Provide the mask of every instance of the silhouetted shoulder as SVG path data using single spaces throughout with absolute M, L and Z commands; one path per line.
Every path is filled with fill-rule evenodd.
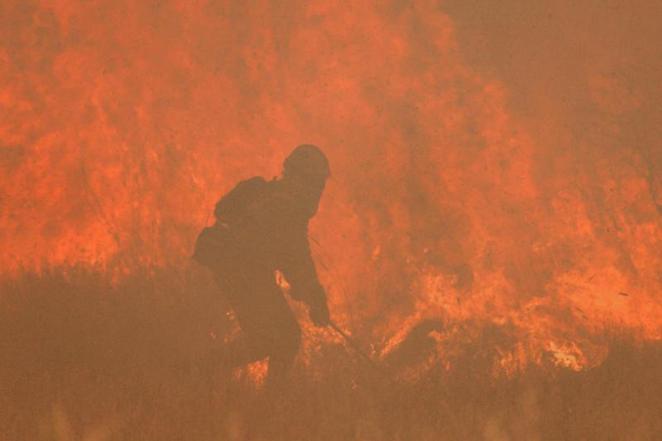
M 231 220 L 242 215 L 247 206 L 263 196 L 267 190 L 268 182 L 263 178 L 258 176 L 240 182 L 229 192 L 225 195 L 217 202 L 214 213 L 217 219 L 223 221 Z

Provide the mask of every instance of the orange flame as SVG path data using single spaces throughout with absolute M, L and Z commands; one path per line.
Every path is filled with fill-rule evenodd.
M 415 324 L 426 318 L 442 318 L 447 330 L 438 334 L 440 360 L 455 335 L 471 335 L 470 324 L 497 325 L 513 335 L 516 343 L 502 347 L 497 363 L 507 370 L 551 354 L 556 364 L 580 370 L 601 360 L 600 334 L 622 328 L 649 340 L 662 338 L 661 277 L 660 181 L 649 163 L 659 158 L 659 136 L 648 150 L 632 144 L 631 129 L 634 120 L 657 101 L 610 72 L 616 58 L 597 51 L 585 65 L 583 103 L 599 121 L 584 133 L 566 128 L 561 97 L 547 95 L 545 78 L 530 79 L 539 113 L 523 114 L 512 105 L 518 91 L 467 61 L 470 56 L 458 41 L 458 24 L 435 2 L 424 0 L 388 6 L 362 2 L 349 7 L 339 2 L 251 2 L 251 6 L 211 1 L 168 1 L 156 3 L 105 1 L 82 4 L 61 0 L 56 2 L 16 1 L 4 4 L 0 57 L 0 174 L 5 184 L 0 194 L 0 263 L 6 276 L 53 266 L 87 265 L 119 277 L 139 267 L 180 266 L 188 259 L 196 233 L 208 222 L 214 201 L 238 180 L 257 174 L 274 177 L 285 154 L 298 143 L 313 142 L 325 149 L 332 163 L 333 177 L 312 228 L 316 256 L 335 317 L 359 337 L 376 341 L 382 357 L 394 350 Z

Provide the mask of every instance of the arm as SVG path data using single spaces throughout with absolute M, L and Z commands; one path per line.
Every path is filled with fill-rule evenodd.
M 295 299 L 305 302 L 309 307 L 311 318 L 317 325 L 324 326 L 328 324 L 329 316 L 325 291 L 319 281 L 316 269 L 311 255 L 307 232 L 307 222 L 304 227 L 294 229 L 288 236 L 288 245 L 282 259 L 281 269 L 291 288 L 290 294 Z

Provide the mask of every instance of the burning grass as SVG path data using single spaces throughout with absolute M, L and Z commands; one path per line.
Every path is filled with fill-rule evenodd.
M 557 366 L 553 361 L 530 364 L 509 376 L 494 373 L 494 355 L 500 352 L 502 330 L 488 326 L 455 344 L 451 365 L 424 362 L 431 349 L 428 334 L 439 330 L 435 322 L 422 323 L 396 350 L 381 360 L 383 372 L 379 373 L 348 351 L 338 340 L 308 331 L 300 358 L 285 389 L 268 391 L 256 383 L 255 371 L 224 372 L 206 369 L 206 356 L 233 328 L 222 299 L 209 279 L 194 269 L 136 274 L 114 284 L 98 274 L 77 268 L 3 281 L 0 287 L 0 345 L 4 362 L 0 368 L 0 437 L 1 441 L 42 440 L 241 440 L 245 439 L 284 440 L 314 439 L 319 440 L 653 440 L 662 430 L 659 414 L 662 407 L 662 348 L 658 342 L 640 342 L 621 333 L 603 337 L 610 343 L 607 357 L 599 366 L 579 371 Z

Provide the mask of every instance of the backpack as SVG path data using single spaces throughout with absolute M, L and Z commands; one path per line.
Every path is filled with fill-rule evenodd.
M 204 228 L 197 237 L 192 258 L 202 265 L 212 269 L 221 262 L 232 239 L 228 226 L 238 223 L 249 214 L 250 208 L 254 203 L 263 197 L 266 192 L 267 183 L 262 177 L 255 177 L 250 179 L 242 181 L 219 200 L 215 207 L 214 213 L 216 220 L 214 225 Z

